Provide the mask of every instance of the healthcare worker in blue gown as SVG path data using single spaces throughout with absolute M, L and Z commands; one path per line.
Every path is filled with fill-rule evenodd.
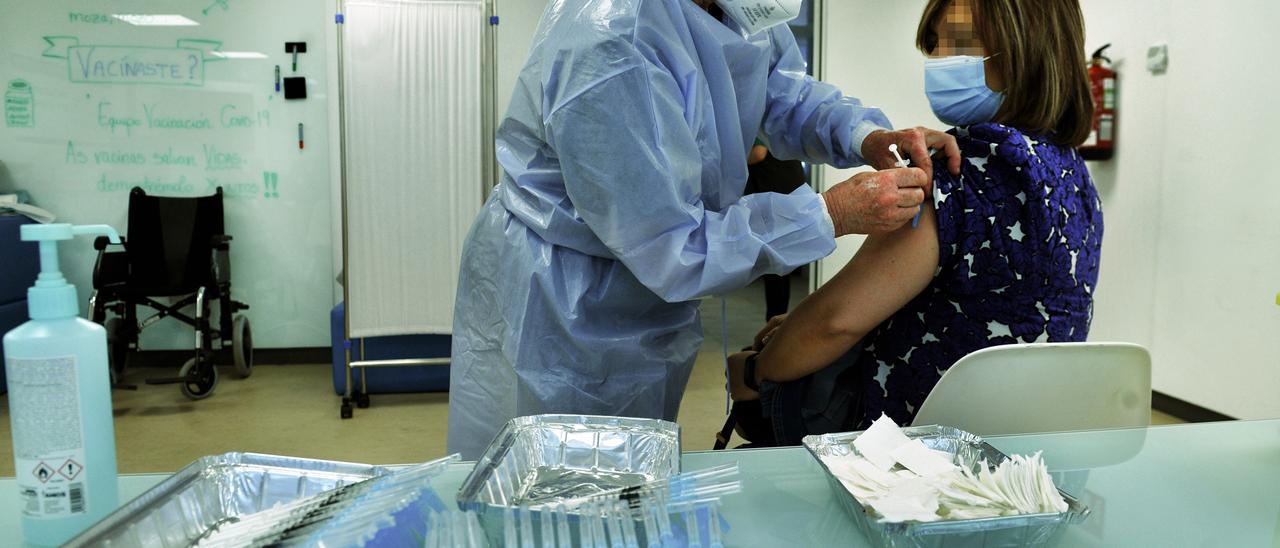
M 563 413 L 675 419 L 702 338 L 697 299 L 743 287 L 761 275 L 785 273 L 832 253 L 837 235 L 894 230 L 914 217 L 931 179 L 929 147 L 944 151 L 950 171 L 959 170 L 959 153 L 951 136 L 921 128 L 894 132 L 883 113 L 811 78 L 786 22 L 796 15 L 801 0 L 618 0 L 554 0 L 543 15 L 507 113 L 497 133 L 497 158 L 506 173 L 475 221 L 464 247 L 454 319 L 448 441 L 449 450 L 476 459 L 508 419 L 532 414 Z M 747 154 L 758 137 L 776 157 L 849 167 L 865 164 L 891 169 L 890 144 L 897 144 L 919 167 L 860 174 L 820 195 L 806 186 L 791 193 L 742 196 L 748 175 Z

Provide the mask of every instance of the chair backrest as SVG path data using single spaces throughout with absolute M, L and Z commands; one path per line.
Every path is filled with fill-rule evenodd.
M 221 187 L 211 196 L 189 198 L 149 196 L 140 188 L 136 187 L 130 192 L 128 213 L 127 248 L 129 256 L 131 285 L 153 289 L 159 294 L 175 295 L 193 292 L 199 287 L 210 283 L 211 274 L 212 236 L 225 234 Z
M 1149 352 L 1141 345 L 1125 343 L 1039 343 L 991 347 L 966 355 L 946 371 L 922 405 L 914 420 L 913 425 L 937 424 L 955 427 L 980 435 L 996 435 L 1148 426 L 1150 422 L 1151 394 L 1151 361 Z

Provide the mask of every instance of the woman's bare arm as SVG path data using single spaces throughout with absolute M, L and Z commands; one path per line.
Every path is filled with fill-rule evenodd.
M 927 205 L 917 228 L 907 226 L 890 233 L 870 236 L 852 260 L 830 281 L 804 300 L 773 335 L 757 360 L 757 381 L 785 382 L 797 379 L 821 369 L 841 356 L 873 329 L 907 304 L 928 286 L 937 269 L 939 254 L 935 213 L 931 205 Z

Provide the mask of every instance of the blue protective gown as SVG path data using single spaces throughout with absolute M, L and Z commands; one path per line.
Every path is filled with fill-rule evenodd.
M 744 287 L 760 275 L 784 273 L 828 255 L 835 247 L 833 229 L 820 196 L 805 186 L 791 194 L 742 195 L 747 178 L 746 154 L 759 136 L 776 157 L 851 167 L 862 163 L 858 153 L 866 133 L 890 125 L 881 113 L 806 75 L 805 63 L 786 25 L 747 37 L 734 23 L 718 21 L 690 0 L 554 0 L 544 15 L 497 139 L 497 157 L 506 174 L 475 221 L 464 248 L 455 311 L 449 419 L 449 450 L 476 459 L 507 419 L 546 412 L 674 419 L 702 339 L 697 298 Z

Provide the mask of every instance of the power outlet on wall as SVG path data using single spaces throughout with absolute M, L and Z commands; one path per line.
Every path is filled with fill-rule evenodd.
M 1165 73 L 1168 67 L 1168 46 L 1165 44 L 1158 44 L 1149 47 L 1147 53 L 1147 69 L 1152 73 L 1157 75 Z

